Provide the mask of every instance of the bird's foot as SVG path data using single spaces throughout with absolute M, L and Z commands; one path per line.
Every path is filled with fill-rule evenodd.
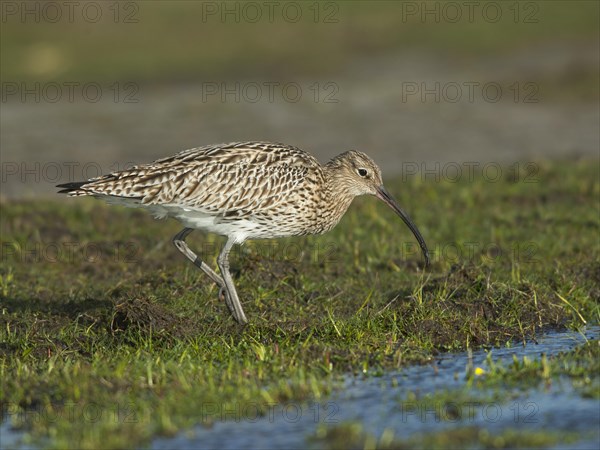
M 240 305 L 240 312 L 238 312 L 234 306 L 234 303 L 231 298 L 225 286 L 220 288 L 218 296 L 219 296 L 219 300 L 223 301 L 224 300 L 226 304 L 232 315 L 237 322 L 241 324 L 246 324 L 247 320 L 245 316 L 243 311 Z

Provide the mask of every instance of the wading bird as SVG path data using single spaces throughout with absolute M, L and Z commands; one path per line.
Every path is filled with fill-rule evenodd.
M 172 239 L 177 249 L 206 274 L 220 287 L 219 296 L 223 297 L 233 316 L 241 324 L 248 323 L 230 273 L 228 256 L 233 245 L 242 244 L 245 240 L 326 233 L 338 223 L 356 196 L 367 194 L 378 197 L 398 214 L 416 237 L 424 256 L 425 264 L 429 264 L 429 254 L 424 239 L 412 221 L 383 186 L 380 168 L 366 154 L 356 151 L 348 151 L 335 157 L 325 165 L 321 165 L 313 156 L 298 148 L 283 144 L 263 142 L 238 142 L 189 149 L 172 156 L 85 181 L 58 185 L 60 192 L 73 196 L 91 196 L 104 199 L 110 203 L 147 209 L 157 218 L 172 217 L 180 221 L 185 227 Z M 185 239 L 195 228 L 225 236 L 227 240 L 217 259 L 220 275 L 199 258 L 186 244 Z

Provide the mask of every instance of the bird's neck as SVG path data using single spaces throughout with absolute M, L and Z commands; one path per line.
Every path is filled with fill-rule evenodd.
M 323 206 L 321 219 L 329 225 L 324 232 L 333 228 L 340 220 L 346 212 L 355 196 L 350 191 L 346 185 L 346 181 L 344 177 L 340 176 L 340 172 L 335 168 L 335 159 L 324 166 L 324 175 L 325 179 L 324 188 L 322 191 L 322 198 Z

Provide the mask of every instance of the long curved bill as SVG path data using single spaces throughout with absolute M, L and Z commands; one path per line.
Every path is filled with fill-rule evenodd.
M 406 212 L 404 212 L 393 198 L 382 185 L 377 190 L 377 197 L 384 202 L 397 213 L 412 232 L 420 245 L 425 261 L 425 265 L 428 266 L 430 262 L 428 250 L 424 239 L 416 226 Z

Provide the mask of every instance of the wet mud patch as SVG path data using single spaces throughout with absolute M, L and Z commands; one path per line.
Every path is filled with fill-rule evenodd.
M 431 342 L 432 347 L 438 350 L 447 350 L 466 345 L 476 347 L 502 344 L 511 341 L 519 341 L 534 338 L 541 330 L 562 328 L 567 320 L 562 306 L 550 292 L 541 291 L 529 283 L 525 282 L 510 284 L 495 280 L 483 268 L 472 265 L 456 265 L 446 275 L 425 283 L 420 291 L 404 294 L 405 301 L 397 302 L 406 336 L 419 336 Z
M 574 280 L 575 284 L 583 286 L 587 291 L 590 298 L 596 300 L 596 304 L 600 302 L 600 261 L 594 260 L 568 266 L 567 273 L 563 274 L 561 278 Z
M 90 298 L 77 301 L 62 301 L 58 299 L 2 299 L 1 305 L 4 312 L 0 317 L 0 326 L 12 337 L 0 344 L 0 358 L 18 355 L 22 358 L 31 357 L 46 359 L 58 354 L 76 354 L 84 358 L 91 358 L 99 342 L 103 342 L 103 346 L 112 343 L 122 342 L 129 345 L 138 345 L 140 340 L 149 337 L 163 341 L 172 342 L 198 332 L 199 324 L 186 317 L 177 316 L 155 301 L 142 296 L 120 292 L 107 299 Z
M 110 332 L 114 335 L 125 333 L 131 336 L 134 334 L 140 336 L 150 335 L 169 340 L 182 338 L 196 331 L 196 325 L 190 320 L 186 318 L 180 317 L 169 311 L 158 303 L 142 296 L 135 296 L 116 300 L 114 305 L 111 319 L 109 325 Z
M 89 332 L 93 329 L 100 328 L 107 322 L 112 305 L 112 301 L 94 298 L 87 298 L 76 301 L 71 299 L 65 300 L 50 295 L 31 298 L 23 297 L 1 298 L 0 302 L 3 312 L 0 316 L 0 327 L 6 331 L 11 338 L 0 344 L 0 355 L 8 355 L 13 354 L 41 356 L 45 358 L 60 352 L 76 352 L 84 355 L 89 353 L 90 344 L 93 340 Z M 26 340 L 26 346 L 22 341 Z

